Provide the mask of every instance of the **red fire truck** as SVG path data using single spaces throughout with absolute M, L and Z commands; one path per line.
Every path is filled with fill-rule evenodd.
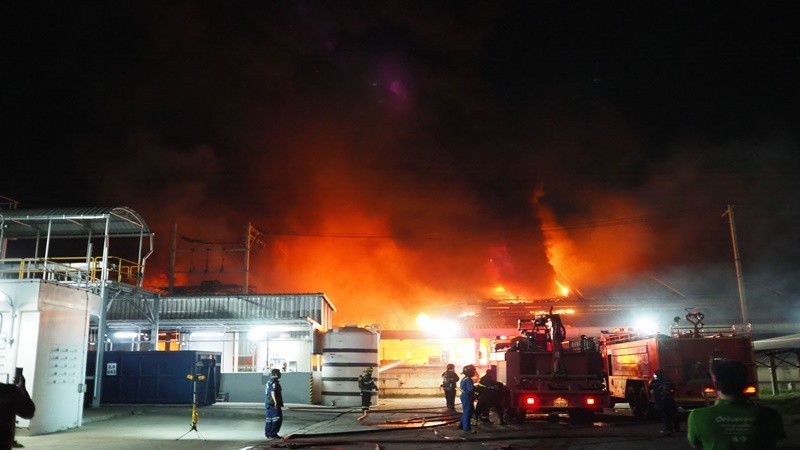
M 524 420 L 528 413 L 568 413 L 573 420 L 589 420 L 595 412 L 602 412 L 608 403 L 608 393 L 603 376 L 603 362 L 601 353 L 594 339 L 583 336 L 577 340 L 571 341 L 566 339 L 566 331 L 558 314 L 552 314 L 552 307 L 550 313 L 538 315 L 532 319 L 523 319 L 518 321 L 520 336 L 513 339 L 502 360 L 497 361 L 497 380 L 504 383 L 508 391 L 507 410 L 510 419 Z
M 679 326 L 680 319 L 677 317 L 669 335 L 645 335 L 623 329 L 603 333 L 600 342 L 610 395 L 610 406 L 627 401 L 636 417 L 648 417 L 654 415 L 654 407 L 649 388 L 654 372 L 660 368 L 676 385 L 675 399 L 679 406 L 688 408 L 713 404 L 715 393 L 708 369 L 714 361 L 727 358 L 742 361 L 749 367 L 749 381 L 746 395 L 757 395 L 754 356 L 750 330 L 737 330 L 734 326 L 720 327 L 704 326 L 702 313 L 687 309 L 686 319 L 692 326 Z

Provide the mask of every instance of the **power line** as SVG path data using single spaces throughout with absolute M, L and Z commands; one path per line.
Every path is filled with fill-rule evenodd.
M 538 230 L 545 232 L 569 229 L 592 228 L 596 228 L 627 225 L 648 222 L 665 218 L 665 216 L 659 215 L 650 215 L 646 216 L 638 216 L 616 219 L 610 219 L 564 225 L 542 227 Z M 270 231 L 264 234 L 276 236 L 305 237 L 332 238 L 361 239 L 397 239 L 402 236 L 390 233 L 338 233 L 316 232 L 288 231 Z M 418 238 L 420 237 L 428 239 L 442 239 L 447 236 L 453 234 L 453 232 L 443 233 L 429 233 L 421 235 L 412 235 Z M 464 234 L 464 231 L 460 231 L 459 234 Z
M 666 217 L 662 215 L 648 215 L 644 216 L 639 216 L 617 219 L 611 219 L 580 223 L 542 227 L 540 231 L 555 231 L 568 229 L 591 228 L 596 228 L 627 225 L 647 222 L 664 219 Z

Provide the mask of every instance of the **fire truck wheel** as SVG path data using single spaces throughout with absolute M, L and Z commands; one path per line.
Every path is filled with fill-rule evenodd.
M 655 419 L 655 409 L 654 405 L 650 403 L 647 390 L 645 387 L 641 387 L 639 394 L 639 402 L 643 411 L 642 417 L 645 419 Z
M 511 419 L 509 420 L 513 420 L 516 423 L 524 423 L 526 416 L 527 412 L 525 408 L 519 408 L 512 411 L 510 411 L 510 415 Z
M 503 421 L 508 422 L 517 422 L 517 416 L 516 411 L 512 408 L 505 408 L 504 415 L 502 419 Z
M 636 390 L 631 386 L 627 388 L 626 393 L 626 400 L 629 405 L 629 406 L 632 411 L 635 409 L 636 405 Z
M 649 401 L 646 389 L 642 387 L 636 391 L 635 398 L 635 402 L 633 408 L 633 415 L 640 419 L 647 419 L 652 418 L 653 414 L 653 408 L 650 407 Z
M 632 412 L 633 416 L 640 419 L 644 419 L 648 416 L 649 404 L 647 394 L 643 386 L 638 389 L 634 386 L 629 386 L 626 392 L 626 399 L 627 399 Z
M 639 401 L 643 410 L 643 418 L 651 420 L 656 418 L 656 407 L 650 402 L 650 398 L 647 394 L 647 389 L 643 386 L 641 391 L 639 391 Z

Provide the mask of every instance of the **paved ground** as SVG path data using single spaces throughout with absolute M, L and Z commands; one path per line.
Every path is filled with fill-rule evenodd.
M 357 422 L 358 408 L 350 409 L 303 405 L 289 405 L 284 409 L 283 440 L 265 440 L 263 436 L 263 408 L 260 404 L 240 403 L 221 403 L 201 408 L 197 431 L 191 430 L 191 408 L 186 406 L 106 406 L 86 411 L 82 428 L 47 435 L 31 436 L 21 429 L 17 439 L 30 449 L 47 449 L 82 450 L 99 448 L 112 450 L 209 449 L 241 449 L 297 448 L 332 449 L 423 449 L 444 448 L 458 450 L 464 449 L 631 450 L 676 450 L 689 448 L 684 432 L 662 438 L 658 433 L 659 423 L 635 421 L 627 410 L 622 409 L 598 416 L 591 424 L 572 424 L 565 418 L 531 417 L 523 424 L 500 425 L 495 423 L 479 425 L 477 433 L 468 435 L 456 428 L 458 416 L 449 415 L 441 405 L 444 400 L 438 398 L 382 399 L 365 422 Z M 791 437 L 781 443 L 781 449 L 800 449 L 800 419 L 788 418 L 787 429 Z

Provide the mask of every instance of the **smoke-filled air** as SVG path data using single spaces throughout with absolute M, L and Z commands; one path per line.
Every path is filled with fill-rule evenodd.
M 156 234 L 156 251 L 147 266 L 147 287 L 167 287 L 171 245 L 190 250 L 176 257 L 178 285 L 210 281 L 241 285 L 242 253 L 216 251 L 242 247 L 248 223 L 256 230 L 250 261 L 249 285 L 258 293 L 325 292 L 336 307 L 336 325 L 379 323 L 386 328 L 411 328 L 418 313 L 446 306 L 452 311 L 490 299 L 511 300 L 567 296 L 591 303 L 592 299 L 651 299 L 670 318 L 692 306 L 707 305 L 736 320 L 739 305 L 728 205 L 734 206 L 741 262 L 755 318 L 798 313 L 798 211 L 798 98 L 796 58 L 787 66 L 785 57 L 797 43 L 797 34 L 779 21 L 745 35 L 725 33 L 748 14 L 733 15 L 729 25 L 692 22 L 692 15 L 648 14 L 648 26 L 609 11 L 580 11 L 532 4 L 496 3 L 450 7 L 436 3 L 364 2 L 346 7 L 324 2 L 259 3 L 242 8 L 186 2 L 158 5 L 60 6 L 18 22 L 26 48 L 11 51 L 17 125 L 10 142 L 24 164 L 26 155 L 48 153 L 35 186 L 22 176 L 6 191 L 27 206 L 130 206 L 142 214 Z M 42 21 L 41 14 L 53 19 L 52 31 L 34 34 L 31 21 Z M 44 107 L 50 119 L 34 121 Z

